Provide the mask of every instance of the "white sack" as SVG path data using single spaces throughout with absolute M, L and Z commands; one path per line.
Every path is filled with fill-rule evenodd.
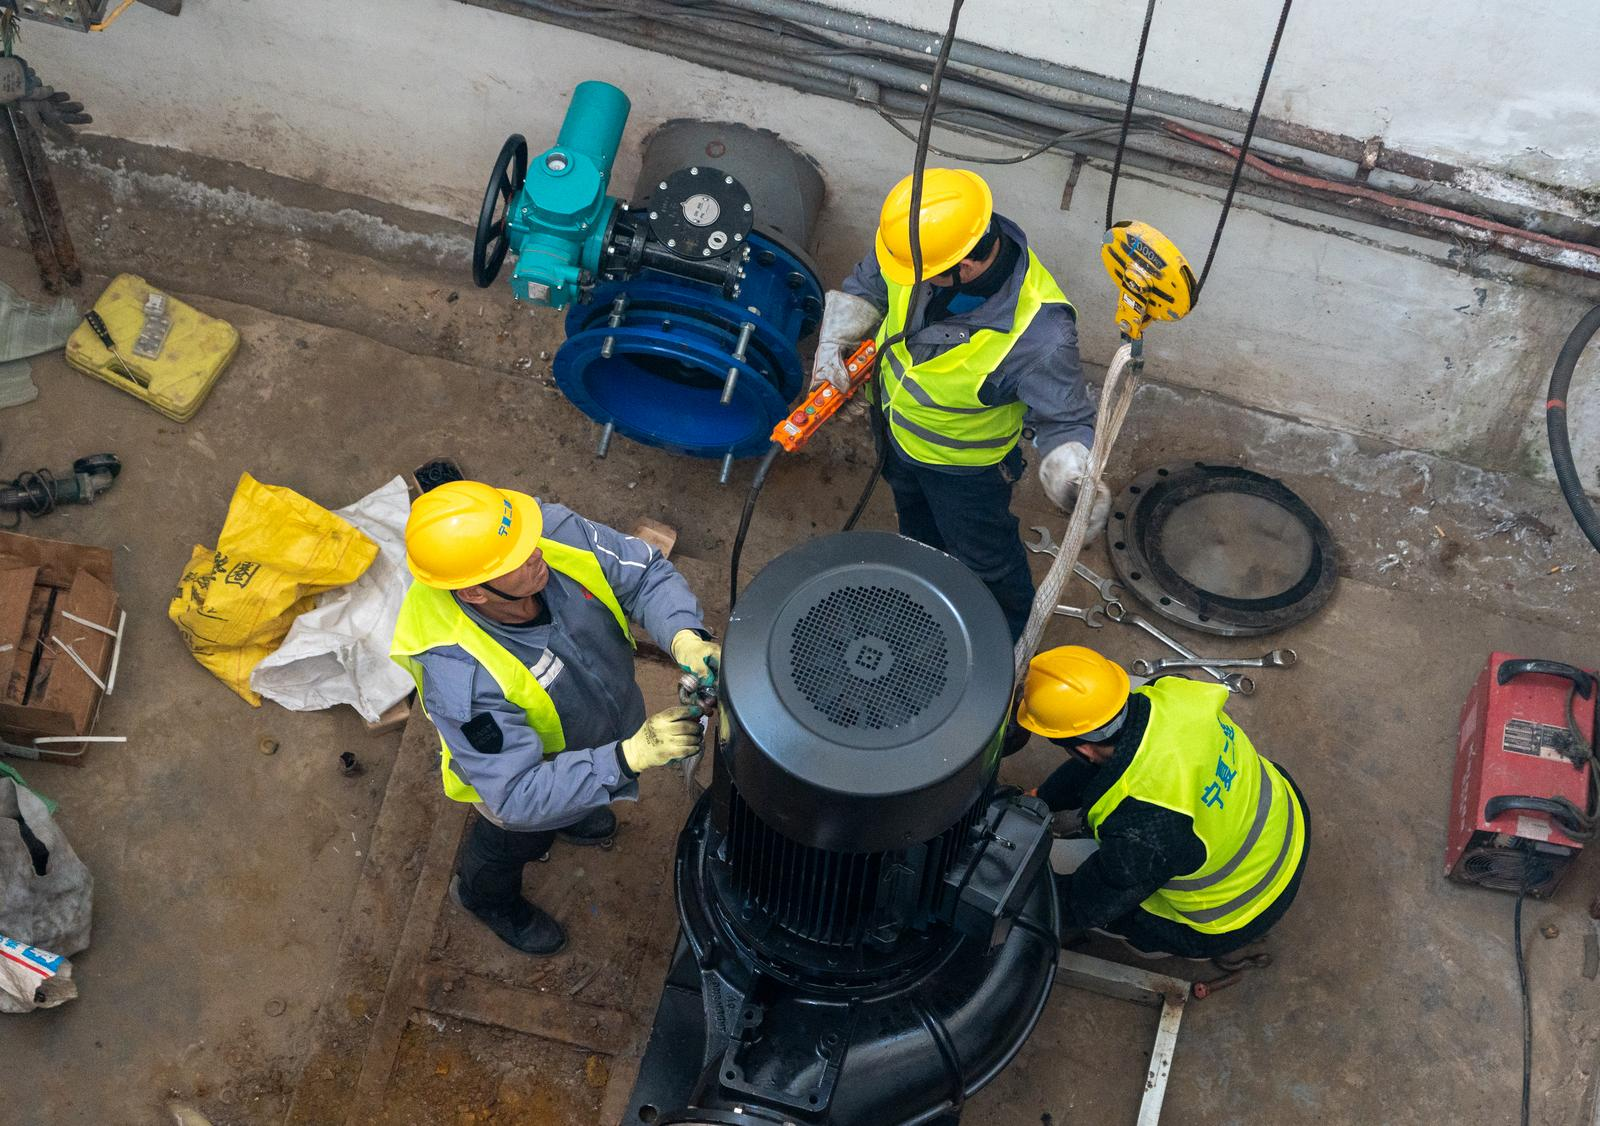
M 352 584 L 324 595 L 317 606 L 296 619 L 282 645 L 258 664 L 251 674 L 251 688 L 289 710 L 310 711 L 348 702 L 370 723 L 414 689 L 410 676 L 388 657 L 396 617 L 411 578 L 405 563 L 403 535 L 411 501 L 403 478 L 398 477 L 337 513 L 372 539 L 379 546 L 379 555 L 368 570 Z

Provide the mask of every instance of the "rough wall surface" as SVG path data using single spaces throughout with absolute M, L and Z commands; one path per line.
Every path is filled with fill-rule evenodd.
M 21 49 L 49 80 L 90 104 L 97 132 L 205 155 L 464 220 L 474 217 L 490 163 L 505 133 L 524 132 L 535 150 L 553 138 L 574 83 L 599 77 L 621 84 L 635 103 L 615 184 L 632 185 L 639 139 L 662 120 L 688 115 L 772 128 L 819 162 L 829 185 L 818 257 L 832 282 L 865 250 L 882 191 L 909 168 L 912 147 L 869 111 L 450 0 L 191 0 L 178 20 L 135 6 L 106 33 L 88 36 L 27 24 Z M 1149 351 L 1163 378 L 1304 420 L 1493 468 L 1543 474 L 1542 387 L 1560 339 L 1600 292 L 1594 284 L 1453 246 L 1241 197 L 1201 308 L 1187 323 L 1157 329 Z M 1334 10 L 1310 6 L 1293 14 L 1267 110 L 1303 123 L 1360 135 L 1382 133 L 1391 144 L 1443 158 L 1585 186 L 1600 178 L 1600 113 L 1582 59 L 1600 45 L 1600 21 L 1570 19 L 1559 37 L 1545 33 L 1560 14 L 1581 15 L 1586 0 L 1544 0 L 1541 15 L 1475 1 L 1406 9 L 1355 0 Z M 1070 161 L 1051 156 L 990 172 L 999 208 L 1020 221 L 1079 306 L 1086 355 L 1103 362 L 1115 346 L 1110 290 L 1097 262 L 1106 173 L 1088 165 L 1063 208 Z M 1248 104 L 1276 10 L 1275 0 L 1229 0 L 1226 20 L 1212 6 L 1163 8 L 1144 79 L 1153 85 L 1233 104 Z M 962 33 L 973 40 L 1116 74 L 1129 68 L 1137 32 L 1120 0 L 1056 6 L 1025 0 L 990 0 L 967 9 Z M 1217 208 L 1214 192 L 1142 176 L 1124 181 L 1117 210 L 1156 222 L 1198 259 L 1208 243 Z M 1600 409 L 1582 409 L 1599 365 L 1589 362 L 1574 385 L 1575 445 L 1586 478 L 1600 459 Z M 856 0 L 856 9 L 930 27 L 944 22 L 939 10 Z
M 1349 0 L 1336 4 L 1296 4 L 1290 16 L 1264 109 L 1268 115 L 1355 137 L 1381 136 L 1389 146 L 1453 163 L 1505 171 L 1561 186 L 1592 188 L 1600 181 L 1600 105 L 1590 63 L 1600 48 L 1600 20 L 1588 0 L 1531 0 L 1513 5 L 1484 0 L 1427 0 L 1403 5 L 1379 0 Z M 1159 89 L 1249 109 L 1282 0 L 1225 0 L 1211 3 L 1158 5 L 1141 81 Z M 1130 73 L 1144 7 L 1136 0 L 1079 0 L 1073 4 L 1016 0 L 986 0 L 963 8 L 961 37 L 995 48 L 1123 78 Z M 948 21 L 948 2 L 910 5 L 892 0 L 828 0 L 830 6 L 941 32 Z

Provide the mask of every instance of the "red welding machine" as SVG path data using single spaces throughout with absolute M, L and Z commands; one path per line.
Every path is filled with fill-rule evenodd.
M 1595 829 L 1595 810 L 1591 798 L 1597 694 L 1596 672 L 1559 662 L 1520 658 L 1492 652 L 1461 712 L 1446 857 L 1446 874 L 1460 882 L 1543 897 L 1549 897 Z

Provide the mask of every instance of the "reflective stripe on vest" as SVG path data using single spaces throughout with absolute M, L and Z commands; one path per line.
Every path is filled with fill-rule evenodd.
M 1126 772 L 1088 812 L 1087 821 L 1098 838 L 1099 827 L 1124 799 L 1132 798 L 1189 815 L 1206 850 L 1206 860 L 1196 871 L 1171 880 L 1141 904 L 1143 909 L 1206 933 L 1225 933 L 1243 927 L 1269 907 L 1292 878 L 1305 848 L 1304 817 L 1295 793 L 1273 763 L 1259 755 L 1222 709 L 1229 693 L 1224 686 L 1167 678 L 1138 690 L 1150 700 L 1151 711 L 1145 734 Z
M 931 464 L 983 466 L 1003 460 L 1021 436 L 1027 406 L 1020 402 L 990 406 L 977 397 L 987 377 L 1000 366 L 1042 307 L 1050 303 L 1071 306 L 1062 292 L 1031 250 L 1010 332 L 976 329 L 967 340 L 916 365 L 904 340 L 885 351 L 883 376 L 888 408 L 886 414 L 899 448 L 914 459 Z M 904 328 L 912 289 L 887 282 L 889 311 L 875 338 L 880 345 Z
M 526 666 L 471 619 L 451 592 L 413 582 L 408 590 L 398 616 L 389 656 L 410 674 L 417 687 L 419 701 L 425 699 L 422 664 L 414 658 L 429 650 L 456 645 L 464 650 L 492 676 L 508 701 L 522 708 L 529 725 L 539 737 L 545 753 L 558 753 L 566 748 L 562 724 L 548 693 Z M 597 560 L 592 552 L 543 538 L 538 546 L 549 568 L 578 582 L 610 611 L 631 646 L 634 642 L 627 619 Z M 480 802 L 480 795 L 451 769 L 451 753 L 441 734 L 441 773 L 445 795 L 459 802 Z

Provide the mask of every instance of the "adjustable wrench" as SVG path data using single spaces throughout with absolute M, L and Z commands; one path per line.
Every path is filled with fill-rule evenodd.
M 1140 676 L 1153 676 L 1165 671 L 1189 668 L 1204 667 L 1224 669 L 1261 668 L 1276 667 L 1285 668 L 1295 666 L 1298 657 L 1293 649 L 1276 649 L 1258 658 L 1165 658 L 1152 661 L 1140 659 L 1134 662 L 1131 671 Z
M 1107 604 L 1105 614 L 1113 621 L 1137 626 L 1182 656 L 1195 661 L 1202 659 L 1138 614 L 1129 612 L 1119 603 L 1114 605 Z M 1198 667 L 1226 686 L 1232 692 L 1247 696 L 1255 692 L 1255 683 L 1251 678 L 1239 673 L 1224 673 L 1221 669 L 1205 664 Z

